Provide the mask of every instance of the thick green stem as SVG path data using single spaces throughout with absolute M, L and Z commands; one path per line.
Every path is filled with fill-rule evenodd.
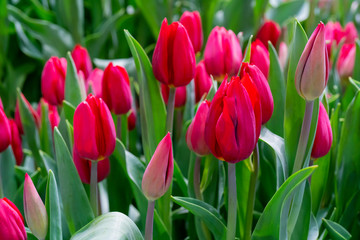
M 237 206 L 237 202 L 236 183 L 236 171 L 235 164 L 229 163 L 228 164 L 228 209 L 227 230 L 227 240 L 235 240 L 236 228 Z
M 200 179 L 201 157 L 197 156 L 195 161 L 194 172 L 194 190 L 196 198 L 200 200 L 203 200 L 203 197 L 201 193 L 200 186 Z
M 116 130 L 116 134 L 117 138 L 121 140 L 121 135 L 122 137 L 121 130 L 122 132 L 121 127 L 121 115 L 117 115 L 117 119 Z
M 153 238 L 153 224 L 154 210 L 155 202 L 149 200 L 148 202 L 148 206 L 146 219 L 145 234 L 145 240 L 152 240 Z
M 173 129 L 173 122 L 174 114 L 175 98 L 175 94 L 176 88 L 170 86 L 169 95 L 167 106 L 167 111 L 166 128 L 166 132 L 168 132 L 172 133 Z
M 308 141 L 310 131 L 314 102 L 312 101 L 307 101 L 306 104 L 304 117 L 301 130 L 299 141 L 293 169 L 293 174 L 301 169 L 302 169 L 304 161 L 306 149 Z
M 90 184 L 90 200 L 91 204 L 95 217 L 98 216 L 98 193 L 97 168 L 98 162 L 96 161 L 92 161 L 91 163 L 91 167 Z

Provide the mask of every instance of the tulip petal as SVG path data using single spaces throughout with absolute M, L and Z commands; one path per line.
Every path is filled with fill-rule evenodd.
M 157 80 L 167 85 L 169 84 L 169 75 L 168 68 L 169 70 L 168 63 L 168 53 L 168 43 L 167 38 L 169 34 L 168 31 L 168 23 L 166 17 L 163 21 L 161 26 L 159 35 L 158 40 L 155 47 L 152 59 L 153 71 L 155 76 Z

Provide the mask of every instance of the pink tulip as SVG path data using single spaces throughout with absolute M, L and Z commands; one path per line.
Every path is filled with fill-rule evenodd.
M 87 49 L 78 44 L 74 47 L 74 48 L 71 54 L 75 64 L 77 71 L 82 71 L 84 75 L 84 78 L 85 82 L 86 82 L 92 70 L 92 64 L 91 59 L 87 50 Z
M 204 95 L 207 95 L 212 85 L 212 81 L 210 75 L 207 73 L 204 61 L 202 61 L 204 60 L 200 61 L 196 68 L 195 77 L 194 76 L 195 94 L 195 102 L 198 103 Z
M 10 119 L 9 122 L 11 130 L 11 146 L 16 162 L 16 163 L 19 167 L 22 163 L 23 161 L 23 153 L 21 136 L 16 125 L 15 121 L 12 119 Z
M 87 80 L 88 86 L 90 86 L 92 90 L 92 91 L 96 97 L 102 98 L 102 82 L 104 71 L 100 69 L 96 68 L 91 72 L 91 73 L 88 78 L 88 82 Z
M 358 35 L 357 30 L 353 22 L 348 22 L 346 25 L 344 30 L 345 44 L 354 44 L 356 39 L 358 38 Z
M 277 45 L 278 40 L 280 36 L 281 32 L 280 26 L 275 22 L 271 20 L 268 20 L 261 26 L 256 35 L 256 39 L 259 39 L 267 49 L 268 47 L 268 41 L 270 41 L 275 48 Z
M 0 110 L 0 148 L 0 152 L 2 152 L 6 150 L 10 144 L 11 142 L 11 129 L 9 121 L 3 109 L 2 105 L 1 103 Z
M 182 86 L 184 87 L 177 87 L 175 93 L 175 108 L 180 108 L 184 106 L 185 106 L 186 102 L 187 93 L 186 86 Z M 170 90 L 168 86 L 164 84 L 161 84 L 161 90 L 162 96 L 164 100 L 165 104 L 167 104 L 169 96 L 169 92 Z
M 268 78 L 270 62 L 269 55 L 269 53 L 267 49 L 262 43 L 261 41 L 257 40 L 255 40 L 251 45 L 251 50 L 250 63 L 257 66 L 259 68 L 266 78 L 267 79 Z
M 6 240 L 26 240 L 27 236 L 24 224 L 24 220 L 20 212 L 16 206 L 9 200 L 6 198 L 2 198 L 4 199 L 0 199 L 0 233 L 1 239 Z
M 195 53 L 199 52 L 201 50 L 203 42 L 203 33 L 201 20 L 200 15 L 198 11 L 191 12 L 187 11 L 185 11 L 182 15 L 179 21 L 186 29 L 192 43 Z
M 341 49 L 339 55 L 337 63 L 337 70 L 339 74 L 340 78 L 345 79 L 351 76 L 352 76 L 354 68 L 356 49 L 356 48 L 355 44 L 344 44 Z
M 42 106 L 41 108 L 42 103 L 48 107 L 48 117 L 52 130 L 57 126 L 59 125 L 60 121 L 60 117 L 57 110 L 57 107 L 53 105 L 51 105 L 43 98 L 41 98 L 37 108 L 37 113 L 41 120 L 42 118 Z

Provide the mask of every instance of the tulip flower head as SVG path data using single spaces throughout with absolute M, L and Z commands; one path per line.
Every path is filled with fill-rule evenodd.
M 44 98 L 41 98 L 37 108 L 37 113 L 40 119 L 42 119 L 42 104 L 43 104 L 48 107 L 48 118 L 52 129 L 53 131 L 55 127 L 59 125 L 60 121 L 60 117 L 57 110 L 57 107 L 48 103 Z
M 135 130 L 136 125 L 136 121 L 137 117 L 136 116 L 136 112 L 135 108 L 132 108 L 130 111 L 130 113 L 127 118 L 128 128 L 129 131 L 133 130 L 134 128 Z
M 172 181 L 174 165 L 173 164 L 173 160 L 172 143 L 170 133 L 168 133 L 160 142 L 157 147 L 144 173 L 142 181 L 142 189 L 144 194 L 148 200 L 153 201 L 161 197 L 168 189 Z
M 21 136 L 19 132 L 15 122 L 13 119 L 9 119 L 9 122 L 11 130 L 11 146 L 16 162 L 16 163 L 19 167 L 22 163 L 23 159 L 23 153 Z
M 198 103 L 204 95 L 207 95 L 212 85 L 212 81 L 210 75 L 207 73 L 204 61 L 202 61 L 204 60 L 200 61 L 196 68 L 195 77 L 194 76 L 195 94 L 195 102 Z
M 337 63 L 337 70 L 341 79 L 346 79 L 351 76 L 352 76 L 354 68 L 355 60 L 356 47 L 355 44 L 344 44 L 341 49 L 339 55 Z
M 92 70 L 92 64 L 90 56 L 86 48 L 82 47 L 81 45 L 77 44 L 74 48 L 71 54 L 75 64 L 77 71 L 82 71 L 84 75 L 84 79 L 85 81 L 86 82 Z
M 0 199 L 0 233 L 1 239 L 8 240 L 26 240 L 27 236 L 24 224 L 24 220 L 20 212 L 16 206 L 9 200 L 6 198 L 2 198 L 4 199 Z
M 275 22 L 270 20 L 268 21 L 267 21 L 261 26 L 256 35 L 256 39 L 259 39 L 267 49 L 268 47 L 268 41 L 270 41 L 275 48 L 277 45 L 277 43 L 281 33 L 281 31 L 280 26 Z
M 180 108 L 184 106 L 185 106 L 186 102 L 187 93 L 186 86 L 182 86 L 184 87 L 177 87 L 175 91 L 175 108 Z M 161 93 L 165 103 L 166 104 L 168 103 L 169 93 L 170 90 L 168 86 L 164 84 L 161 84 Z
M 2 107 L 0 107 L 0 147 L 0 152 L 2 152 L 7 149 L 11 142 L 11 129 L 9 121 Z
M 203 33 L 201 20 L 200 15 L 198 11 L 191 12 L 187 11 L 185 11 L 182 15 L 179 21 L 186 29 L 189 37 L 192 43 L 194 50 L 195 54 L 201 50 L 203 42 Z
M 39 115 L 38 114 L 35 110 L 22 93 L 21 94 L 20 96 L 30 111 L 32 115 L 36 125 L 39 128 L 41 120 Z M 15 122 L 21 135 L 24 133 L 20 114 L 19 104 L 17 101 L 15 111 Z
M 103 75 L 104 71 L 100 69 L 96 68 L 91 72 L 91 73 L 88 78 L 88 82 L 87 80 L 88 86 L 90 86 L 92 91 L 96 97 L 102 98 L 102 83 Z
M 251 45 L 251 50 L 250 63 L 257 66 L 259 68 L 266 78 L 267 79 L 268 78 L 270 62 L 269 54 L 268 50 L 262 42 L 257 39 Z

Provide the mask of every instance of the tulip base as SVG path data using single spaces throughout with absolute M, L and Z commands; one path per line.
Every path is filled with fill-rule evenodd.
M 227 234 L 226 239 L 229 240 L 233 240 L 235 239 L 236 231 L 236 227 L 237 207 L 237 202 L 236 181 L 236 169 L 235 164 L 228 163 L 228 208 L 227 229 Z
M 97 168 L 98 162 L 96 161 L 92 161 L 91 163 L 91 167 L 90 184 L 90 200 L 91 206 L 93 210 L 95 217 L 98 216 L 98 185 Z
M 145 234 L 145 240 L 152 240 L 153 238 L 153 222 L 154 212 L 155 202 L 150 200 L 148 202 L 148 206 L 146 219 Z

